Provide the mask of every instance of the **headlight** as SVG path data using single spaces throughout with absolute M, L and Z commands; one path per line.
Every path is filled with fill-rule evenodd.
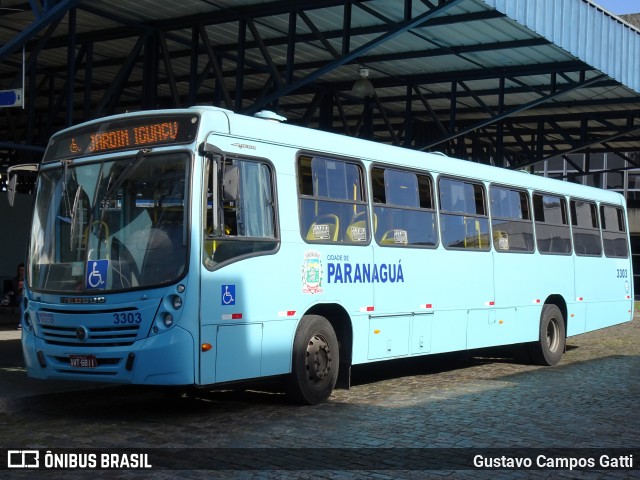
M 173 308 L 177 310 L 181 308 L 183 304 L 182 298 L 176 295 L 175 294 L 172 298 L 172 304 Z

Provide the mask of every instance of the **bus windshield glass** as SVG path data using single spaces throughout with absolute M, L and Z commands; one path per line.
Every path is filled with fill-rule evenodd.
M 71 165 L 41 171 L 37 193 L 31 235 L 32 239 L 29 255 L 29 284 L 35 291 L 81 293 L 125 290 L 169 283 L 183 275 L 186 271 L 188 247 L 187 229 L 189 154 L 181 152 L 148 155 L 141 151 L 136 155 L 117 160 L 75 166 Z

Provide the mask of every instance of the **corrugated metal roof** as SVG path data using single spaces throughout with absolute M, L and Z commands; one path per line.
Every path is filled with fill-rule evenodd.
M 640 93 L 640 33 L 638 29 L 612 14 L 595 3 L 588 0 L 484 0 L 487 4 L 551 41 L 574 56 Z
M 23 44 L 36 63 L 33 113 L 0 115 L 0 127 L 7 142 L 0 141 L 0 155 L 14 155 L 7 144 L 45 144 L 48 135 L 68 124 L 66 109 L 67 79 L 73 79 L 73 124 L 93 116 L 159 106 L 188 105 L 194 77 L 198 86 L 196 102 L 250 111 L 263 108 L 275 108 L 291 122 L 421 148 L 444 150 L 453 155 L 484 161 L 502 155 L 511 166 L 578 148 L 640 149 L 640 31 L 587 0 L 451 0 L 437 3 L 439 10 L 427 21 L 402 30 L 403 21 L 433 13 L 428 2 L 388 0 L 339 1 L 301 0 L 294 2 L 247 0 L 158 2 L 149 0 L 96 0 L 76 4 L 76 43 L 71 50 L 78 59 L 77 72 L 68 72 L 69 14 L 62 16 L 59 23 L 47 22 Z M 14 88 L 20 76 L 21 55 L 18 48 L 4 55 L 2 50 L 47 16 L 28 10 L 38 2 L 3 0 L 2 7 L 23 9 L 20 13 L 0 9 L 0 88 Z M 377 96 L 368 103 L 350 94 L 360 62 L 366 65 Z M 209 41 L 223 78 L 219 81 L 201 37 L 192 45 L 193 34 L 201 28 Z M 288 58 L 293 60 L 292 87 L 286 81 Z M 87 72 L 86 63 L 85 48 L 91 48 L 93 68 Z M 289 28 L 292 17 L 296 21 L 292 52 Z M 145 34 L 148 41 L 138 53 L 132 50 Z M 350 22 L 344 27 L 345 12 L 350 11 Z M 551 135 L 552 128 L 560 128 L 563 135 Z M 84 89 L 87 75 L 91 80 L 91 89 Z M 371 126 L 367 132 L 367 113 L 371 112 Z M 246 26 L 246 37 L 242 40 L 241 25 Z M 193 77 L 192 54 L 196 55 Z M 130 72 L 122 69 L 131 62 Z

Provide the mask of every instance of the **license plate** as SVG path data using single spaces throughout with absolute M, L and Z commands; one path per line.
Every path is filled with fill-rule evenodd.
M 97 368 L 97 358 L 93 355 L 69 355 L 70 367 L 85 368 Z

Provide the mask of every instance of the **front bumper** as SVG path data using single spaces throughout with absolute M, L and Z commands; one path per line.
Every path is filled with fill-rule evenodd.
M 27 373 L 31 377 L 43 379 L 81 380 L 114 383 L 160 385 L 190 385 L 195 383 L 194 339 L 188 331 L 177 326 L 161 334 L 135 341 L 130 345 L 105 348 L 51 345 L 28 329 L 24 328 L 22 334 L 22 347 Z M 71 366 L 69 355 L 96 356 L 97 366 L 93 368 Z

